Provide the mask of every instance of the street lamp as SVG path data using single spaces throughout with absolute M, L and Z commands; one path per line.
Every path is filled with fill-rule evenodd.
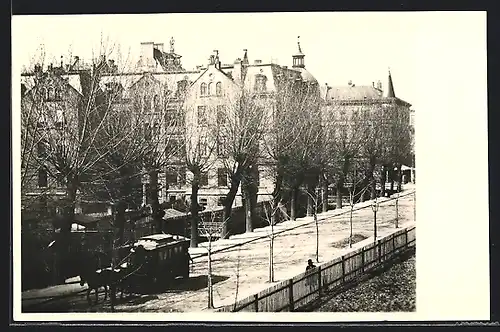
M 319 264 L 319 228 L 317 216 L 317 196 L 315 197 L 307 190 L 301 190 L 306 193 L 312 201 L 314 205 L 313 210 L 313 215 L 316 228 L 316 260 Z M 316 195 L 318 194 L 318 190 L 315 190 Z
M 376 199 L 372 205 L 372 210 L 374 214 L 374 242 L 376 242 L 377 234 L 377 230 L 376 217 L 379 206 L 379 205 Z

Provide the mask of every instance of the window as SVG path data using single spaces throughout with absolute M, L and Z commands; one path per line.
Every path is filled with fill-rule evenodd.
M 258 187 L 260 187 L 261 183 L 260 182 L 260 173 L 258 169 L 256 171 L 255 169 L 254 178 L 255 182 Z
M 38 187 L 42 188 L 46 188 L 47 186 L 48 181 L 47 178 L 47 171 L 44 169 L 39 169 L 38 172 Z
M 65 181 L 64 175 L 61 173 L 57 173 L 56 182 L 57 180 L 57 186 L 60 188 L 65 187 L 66 184 Z
M 227 118 L 225 107 L 224 105 L 217 105 L 217 125 L 220 127 L 224 126 L 226 121 L 226 116 Z
M 217 82 L 216 85 L 216 95 L 218 96 L 222 96 L 222 86 L 221 82 Z
M 52 101 L 56 99 L 55 93 L 55 89 L 54 87 L 50 87 L 48 90 L 48 100 Z
M 223 206 L 226 198 L 226 196 L 221 196 L 223 197 L 219 197 L 218 200 L 218 206 Z
M 207 93 L 207 88 L 206 83 L 202 83 L 200 87 L 200 92 L 201 96 L 205 96 Z
M 170 185 L 171 184 L 176 184 L 177 182 L 177 173 L 173 170 L 167 170 L 166 173 L 166 183 Z
M 255 82 L 255 92 L 266 92 L 267 88 L 266 87 L 266 83 L 267 79 L 266 76 L 262 75 L 258 74 L 260 75 L 256 75 Z
M 208 85 L 208 95 L 213 95 L 213 85 L 214 84 L 210 83 Z
M 54 99 L 56 100 L 60 100 L 62 99 L 61 97 L 61 93 L 60 89 L 55 89 Z
M 167 149 L 169 149 L 166 153 L 167 157 L 169 155 L 177 157 L 182 157 L 184 152 L 183 148 L 182 141 L 178 139 L 167 137 L 166 140 Z
M 199 201 L 200 206 L 203 207 L 204 210 L 207 206 L 208 204 L 208 202 L 207 198 L 201 198 Z
M 37 152 L 38 158 L 45 158 L 47 156 L 46 151 L 46 146 L 44 142 L 38 142 L 37 147 Z
M 200 186 L 208 186 L 208 172 L 202 172 L 200 176 Z
M 150 101 L 149 103 L 149 99 L 147 95 L 143 96 L 143 106 L 145 109 L 149 109 L 151 106 Z
M 198 106 L 197 112 L 198 120 L 198 125 L 205 125 L 207 124 L 206 113 L 206 106 Z
M 55 126 L 57 129 L 61 129 L 63 126 L 65 122 L 65 118 L 64 111 L 60 109 L 58 109 L 57 111 L 56 109 L 55 120 Z
M 178 184 L 180 185 L 184 185 L 186 182 L 186 175 L 187 169 L 186 167 L 182 167 L 179 169 L 178 178 Z
M 217 170 L 218 178 L 218 186 L 221 187 L 227 187 L 227 172 L 225 168 L 220 168 Z
M 153 103 L 156 110 L 158 110 L 160 106 L 160 102 L 159 97 L 158 95 L 154 95 L 153 99 Z
M 177 200 L 177 199 L 176 195 L 170 195 L 169 198 L 169 203 L 172 204 Z
M 219 136 L 217 142 L 217 153 L 219 157 L 224 157 L 228 155 L 227 142 L 227 141 L 226 137 L 222 136 Z
M 144 123 L 144 136 L 146 141 L 150 141 L 152 138 L 152 128 L 150 124 L 146 123 L 145 125 Z

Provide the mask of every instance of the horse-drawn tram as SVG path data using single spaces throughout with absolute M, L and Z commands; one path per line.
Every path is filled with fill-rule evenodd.
M 179 235 L 163 234 L 164 233 L 145 236 L 139 239 L 133 244 L 121 248 L 130 252 L 125 263 L 131 271 L 131 276 L 138 285 L 136 286 L 161 287 L 166 286 L 178 277 L 189 278 L 189 266 L 190 258 L 188 250 L 190 242 L 188 238 Z

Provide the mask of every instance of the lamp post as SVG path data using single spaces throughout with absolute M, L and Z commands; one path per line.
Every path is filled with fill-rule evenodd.
M 398 190 L 396 199 L 395 203 L 396 215 L 395 224 L 395 228 L 398 228 L 399 215 L 398 210 L 398 205 L 399 195 L 400 195 Z
M 314 205 L 313 211 L 313 215 L 316 228 L 316 262 L 320 263 L 319 262 L 319 228 L 317 216 L 317 197 L 318 196 L 314 197 L 308 190 L 303 190 L 311 199 Z M 316 195 L 318 195 L 318 191 L 316 190 L 315 189 Z
M 376 242 L 377 234 L 377 228 L 376 219 L 377 213 L 379 206 L 379 205 L 376 199 L 372 205 L 372 210 L 374 214 L 374 242 Z

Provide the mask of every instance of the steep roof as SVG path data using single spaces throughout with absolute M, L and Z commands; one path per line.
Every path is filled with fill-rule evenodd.
M 326 93 L 326 87 L 321 87 L 322 91 L 321 95 L 326 101 L 335 100 L 362 100 L 371 99 L 369 100 L 379 99 L 383 98 L 381 91 L 372 86 L 365 86 L 351 85 L 349 86 L 332 86 Z
M 385 93 L 385 97 L 390 98 L 396 98 L 395 93 L 392 78 L 390 71 L 389 70 L 388 79 L 388 87 L 386 92 Z

